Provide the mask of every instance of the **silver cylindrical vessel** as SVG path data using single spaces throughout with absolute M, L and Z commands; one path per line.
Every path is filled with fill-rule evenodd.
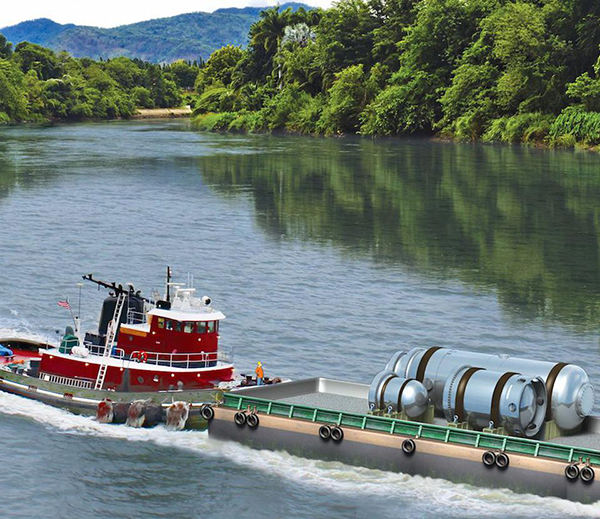
M 529 437 L 535 436 L 543 424 L 546 411 L 547 400 L 545 384 L 540 377 L 527 377 L 512 372 L 500 373 L 469 366 L 460 366 L 451 373 L 446 382 L 443 392 L 443 411 L 448 421 L 466 422 L 476 429 L 504 427 L 510 434 Z
M 595 400 L 594 390 L 585 371 L 581 367 L 570 364 L 531 360 L 512 357 L 505 355 L 484 354 L 435 347 L 437 348 L 414 348 L 407 352 L 396 352 L 387 366 L 400 377 L 414 378 L 422 382 L 430 392 L 430 397 L 437 410 L 442 408 L 443 393 L 446 382 L 452 371 L 464 364 L 496 372 L 515 372 L 530 377 L 541 377 L 546 385 L 548 396 L 546 420 L 553 419 L 561 430 L 568 431 L 576 429 L 586 417 L 592 413 Z
M 421 415 L 426 411 L 428 404 L 428 393 L 423 384 L 415 380 L 400 378 L 395 373 L 385 370 L 376 375 L 371 384 L 369 394 L 369 407 L 372 411 L 379 410 L 383 410 L 389 413 L 403 412 L 410 418 L 415 418 Z

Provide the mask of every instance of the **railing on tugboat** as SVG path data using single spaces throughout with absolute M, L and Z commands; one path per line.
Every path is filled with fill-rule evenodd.
M 138 312 L 130 308 L 127 313 L 127 318 L 126 323 L 130 325 L 133 324 L 143 324 L 147 323 L 147 314 L 144 312 Z
M 110 357 L 118 360 L 140 362 L 152 365 L 165 366 L 179 368 L 198 368 L 215 367 L 218 362 L 227 363 L 233 363 L 234 351 L 221 349 L 216 352 L 174 353 L 155 352 L 138 350 L 134 351 L 127 355 L 122 348 L 113 347 Z M 103 356 L 105 351 L 105 345 L 94 345 L 90 343 L 85 343 L 85 346 L 89 351 L 92 356 Z
M 149 352 L 145 351 L 135 351 L 131 353 L 130 358 L 147 364 L 180 368 L 197 368 L 212 367 L 216 366 L 218 362 L 229 363 L 233 362 L 233 352 L 226 352 L 221 350 L 216 352 L 178 353 Z
M 39 373 L 39 379 L 49 382 L 68 386 L 83 389 L 92 389 L 93 381 L 88 379 L 78 378 L 73 378 L 56 375 L 52 374 L 44 373 Z

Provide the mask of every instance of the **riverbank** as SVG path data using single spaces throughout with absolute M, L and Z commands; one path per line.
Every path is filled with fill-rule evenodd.
M 170 108 L 138 109 L 135 114 L 130 117 L 133 119 L 145 119 L 168 118 L 178 118 L 191 117 L 192 111 L 190 106 L 184 106 L 186 107 Z
M 425 133 L 420 131 L 417 135 L 439 142 L 479 142 L 487 144 L 512 144 L 530 146 L 545 149 L 572 149 L 596 152 L 600 152 L 595 124 L 579 124 L 573 133 L 562 120 L 563 115 L 555 116 L 536 114 L 526 114 L 521 116 L 505 117 L 494 120 L 487 131 L 481 135 L 473 135 L 468 138 L 446 131 Z M 305 135 L 330 137 L 363 136 L 374 138 L 382 137 L 389 138 L 415 137 L 415 134 L 366 135 L 359 132 L 343 132 L 331 134 L 315 131 L 304 131 L 292 124 L 285 122 L 279 126 L 272 127 L 265 116 L 259 112 L 236 113 L 228 112 L 218 113 L 210 112 L 194 116 L 192 120 L 193 127 L 198 130 L 216 133 L 233 133 L 295 135 Z

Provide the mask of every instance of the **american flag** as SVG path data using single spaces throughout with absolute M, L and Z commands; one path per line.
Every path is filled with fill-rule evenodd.
M 70 305 L 68 301 L 58 301 L 57 303 L 60 307 L 68 309 L 70 309 Z

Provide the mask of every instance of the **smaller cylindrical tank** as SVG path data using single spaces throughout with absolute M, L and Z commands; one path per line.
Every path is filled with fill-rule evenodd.
M 504 427 L 510 434 L 529 437 L 535 436 L 543 425 L 547 404 L 546 387 L 541 377 L 529 377 L 511 372 L 506 373 L 489 371 L 480 368 L 463 365 L 452 371 L 444 386 L 442 404 L 447 421 L 468 422 L 473 428 L 480 429 L 487 427 Z
M 423 384 L 415 380 L 401 378 L 392 372 L 385 370 L 376 375 L 371 384 L 369 394 L 369 407 L 372 411 L 377 410 L 384 410 L 389 413 L 404 412 L 409 418 L 415 418 L 421 415 L 426 411 L 428 403 L 428 394 Z

